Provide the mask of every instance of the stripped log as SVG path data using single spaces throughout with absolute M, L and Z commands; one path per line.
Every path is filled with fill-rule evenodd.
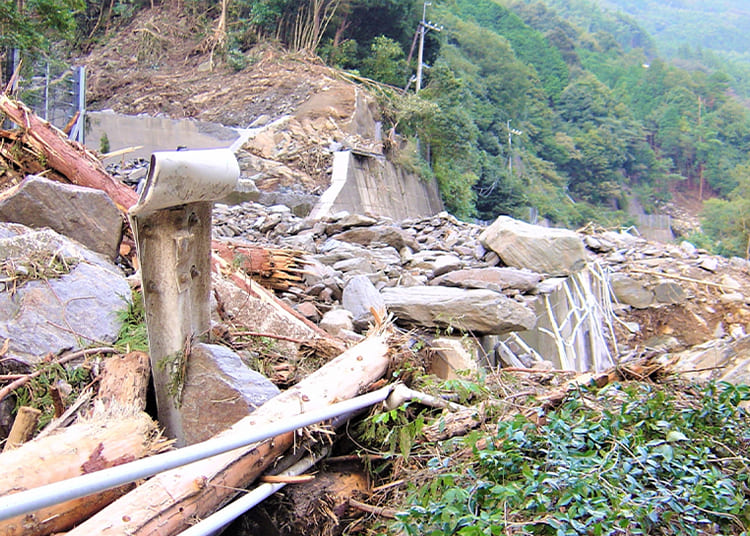
M 98 415 L 87 422 L 75 424 L 53 435 L 26 443 L 18 448 L 0 454 L 0 495 L 7 495 L 70 478 L 130 461 L 162 451 L 169 444 L 158 437 L 155 424 L 146 414 L 138 412 L 119 417 Z M 26 515 L 19 516 L 0 522 L 0 536 L 33 536 L 44 535 L 66 530 L 81 520 L 85 519 L 127 491 L 128 485 L 98 494 L 48 507 Z
M 294 434 L 288 433 L 267 440 L 160 474 L 146 482 L 68 533 L 68 536 L 111 535 L 117 534 L 144 535 L 148 534 L 171 535 L 183 531 L 197 519 L 207 516 L 260 476 L 266 467 L 270 466 L 277 457 L 292 446 Z M 320 409 L 334 402 L 351 398 L 362 392 L 385 373 L 389 363 L 385 334 L 376 334 L 348 350 L 293 387 L 270 400 L 217 437 L 232 436 L 255 426 L 269 426 L 295 415 Z
M 69 427 L 56 430 L 45 429 L 48 433 L 0 455 L 0 496 L 14 493 L 71 478 L 161 452 L 173 443 L 160 437 L 155 421 L 143 412 L 149 375 L 148 356 L 140 352 L 132 352 L 124 356 L 115 355 L 105 360 L 99 396 L 95 402 L 93 415 Z M 97 512 L 133 487 L 123 486 L 84 498 L 69 501 L 42 509 L 27 515 L 0 521 L 0 536 L 30 535 L 41 536 L 66 530 Z
M 102 163 L 79 143 L 70 141 L 62 131 L 37 116 L 29 108 L 19 101 L 14 100 L 4 94 L 0 94 L 0 111 L 20 127 L 22 133 L 21 140 L 34 151 L 43 154 L 47 165 L 64 176 L 73 184 L 101 190 L 108 194 L 114 203 L 124 212 L 136 203 L 137 195 L 132 189 L 117 181 L 106 172 Z

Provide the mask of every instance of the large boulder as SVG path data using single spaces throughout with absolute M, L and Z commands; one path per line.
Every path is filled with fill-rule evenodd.
M 650 306 L 654 300 L 654 293 L 638 281 L 623 274 L 613 274 L 609 281 L 617 302 L 637 308 L 645 308 Z
M 473 332 L 479 334 L 501 334 L 513 331 L 530 329 L 534 327 L 536 320 L 535 314 L 524 305 L 499 293 L 488 290 L 474 289 L 467 290 L 458 288 L 433 286 L 390 287 L 381 291 L 387 309 L 400 320 L 426 327 L 446 328 Z
M 246 366 L 235 352 L 223 346 L 206 344 L 197 344 L 192 349 L 188 365 L 186 379 L 182 392 L 180 409 L 182 432 L 182 439 L 186 445 L 192 444 L 206 440 L 223 431 L 279 393 L 279 389 L 267 378 Z
M 354 327 L 360 330 L 366 329 L 369 324 L 374 324 L 375 320 L 373 316 L 372 310 L 375 310 L 381 317 L 385 318 L 385 311 L 386 307 L 383 298 L 369 278 L 364 275 L 358 275 L 349 280 L 343 291 L 342 300 L 342 306 L 352 314 Z
M 116 340 L 122 323 L 121 314 L 131 300 L 131 291 L 126 279 L 119 269 L 106 258 L 49 229 L 35 231 L 19 224 L 0 224 L 0 340 L 9 340 L 6 357 L 11 357 L 23 367 L 38 363 L 48 354 L 55 355 L 66 349 L 78 349 L 95 344 L 109 344 Z
M 112 259 L 117 258 L 122 232 L 122 215 L 110 198 L 102 191 L 84 187 L 56 182 L 42 177 L 31 175 L 26 178 L 12 194 L 0 202 L 0 221 L 19 223 L 34 228 L 48 227 L 79 242 L 91 250 L 102 254 Z
M 533 225 L 505 216 L 501 216 L 480 234 L 479 240 L 482 244 L 496 252 L 506 265 L 518 268 L 524 268 L 553 276 L 569 275 L 583 269 L 586 263 L 586 255 L 583 242 L 575 232 L 558 228 L 549 228 Z

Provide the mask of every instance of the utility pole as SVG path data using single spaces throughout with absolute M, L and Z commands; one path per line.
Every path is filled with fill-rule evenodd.
M 443 30 L 442 26 L 438 27 L 431 22 L 426 21 L 426 7 L 433 4 L 430 2 L 424 2 L 423 7 L 423 17 L 419 24 L 419 45 L 417 62 L 416 89 L 416 93 L 420 92 L 422 85 L 423 61 L 424 43 L 426 32 L 429 30 L 433 30 L 439 32 Z
M 509 176 L 512 177 L 512 155 L 511 151 L 512 147 L 512 135 L 521 135 L 522 131 L 516 129 L 512 129 L 510 126 L 511 120 L 507 120 L 508 140 L 508 149 L 509 161 L 508 166 L 509 172 Z

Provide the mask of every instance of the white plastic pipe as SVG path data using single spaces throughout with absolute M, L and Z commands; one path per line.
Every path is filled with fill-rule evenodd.
M 280 422 L 250 430 L 248 434 L 239 434 L 215 438 L 183 448 L 66 480 L 61 481 L 13 494 L 0 497 L 0 521 L 50 506 L 96 493 L 151 476 L 155 474 L 255 443 L 348 413 L 368 407 L 385 400 L 391 392 L 391 385 L 369 393 L 324 407 L 319 410 L 290 417 Z
M 263 483 L 223 508 L 184 531 L 179 536 L 210 536 L 218 531 L 286 485 L 286 483 Z M 326 455 L 330 449 L 326 448 L 320 454 L 305 457 L 280 474 L 280 476 L 296 476 L 306 471 Z

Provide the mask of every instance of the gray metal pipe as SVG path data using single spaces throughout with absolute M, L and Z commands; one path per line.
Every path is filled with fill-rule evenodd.
M 287 483 L 263 483 L 218 511 L 182 532 L 179 536 L 210 536 L 216 533 L 240 516 L 285 486 Z M 319 454 L 305 457 L 280 474 L 280 476 L 295 476 L 303 473 L 328 454 L 330 448 L 326 448 Z
M 290 417 L 281 422 L 272 424 L 250 431 L 246 434 L 236 434 L 215 438 L 183 448 L 66 480 L 53 483 L 17 493 L 0 497 L 0 521 L 50 506 L 96 493 L 151 476 L 158 473 L 239 448 L 345 414 L 371 406 L 386 399 L 392 390 L 390 385 L 373 392 L 327 406 L 319 410 Z
M 228 524 L 285 486 L 285 483 L 264 483 L 249 491 L 221 509 L 180 534 L 180 536 L 212 536 L 218 533 Z M 304 472 L 330 453 L 330 446 L 326 446 L 319 454 L 311 455 L 301 459 L 278 474 L 284 476 L 295 476 Z M 330 426 L 335 429 L 363 411 L 362 407 L 359 411 L 339 415 L 331 419 Z M 285 458 L 279 463 L 284 464 Z M 392 398 L 392 393 L 387 396 Z

